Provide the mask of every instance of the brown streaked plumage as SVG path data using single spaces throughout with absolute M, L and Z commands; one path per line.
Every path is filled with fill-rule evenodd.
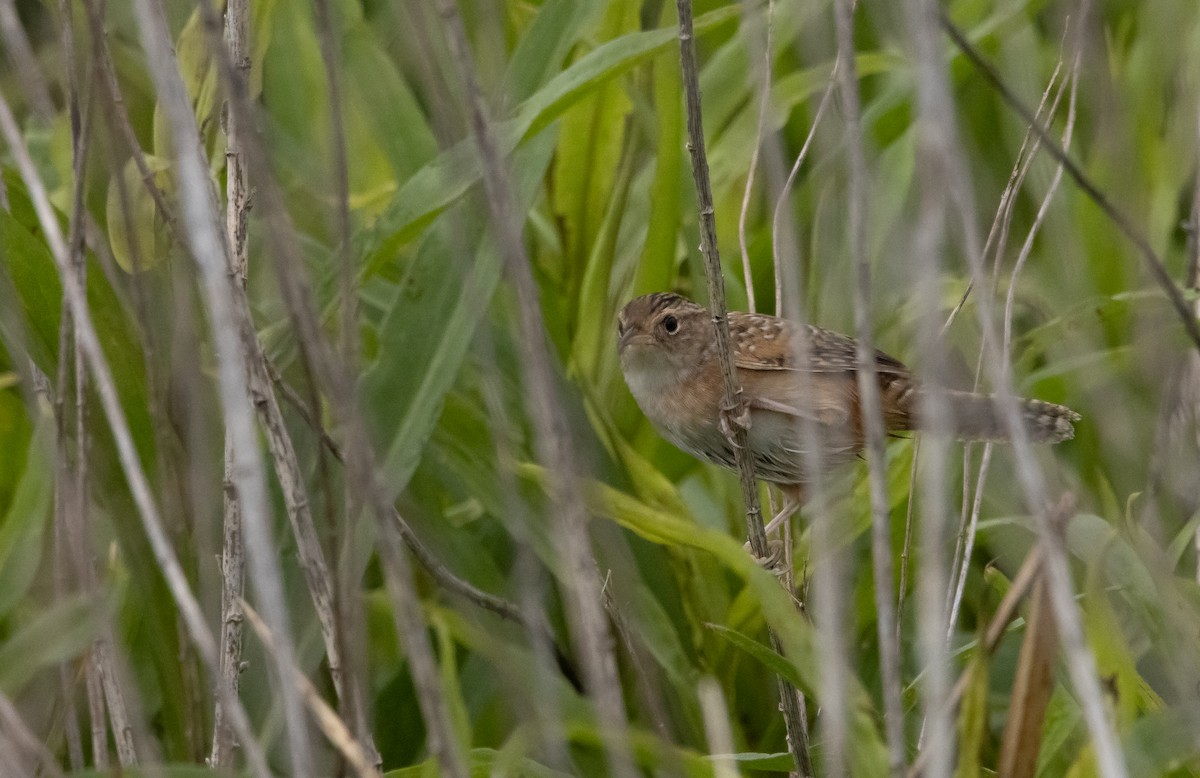
M 757 476 L 784 488 L 789 504 L 771 523 L 775 524 L 799 504 L 804 483 L 811 481 L 799 419 L 816 422 L 823 470 L 854 460 L 864 445 L 858 392 L 856 341 L 841 334 L 763 314 L 729 312 L 729 325 L 734 361 L 750 413 L 748 436 Z M 619 356 L 626 382 L 644 413 L 664 438 L 691 454 L 730 469 L 736 469 L 733 447 L 721 427 L 722 380 L 717 355 L 714 325 L 707 309 L 673 293 L 654 293 L 631 300 L 618 315 Z M 903 362 L 877 350 L 875 364 L 880 387 L 885 424 L 889 432 L 920 429 L 921 387 Z M 989 395 L 946 390 L 944 394 L 956 437 L 966 440 L 1006 440 L 1003 427 Z M 1018 402 L 1031 440 L 1052 443 L 1072 438 L 1078 415 L 1064 406 L 1024 398 Z M 808 342 L 804 364 L 798 364 L 801 336 Z

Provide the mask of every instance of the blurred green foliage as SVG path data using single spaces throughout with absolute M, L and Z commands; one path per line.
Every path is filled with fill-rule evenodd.
M 713 775 L 697 682 L 712 676 L 723 690 L 739 771 L 758 775 L 789 770 L 773 672 L 797 681 L 818 715 L 824 687 L 813 628 L 783 590 L 741 550 L 742 516 L 737 482 L 660 441 L 626 392 L 615 355 L 614 314 L 633 294 L 668 288 L 705 297 L 684 132 L 674 6 L 657 0 L 463 2 L 474 57 L 518 198 L 573 440 L 586 464 L 593 547 L 610 602 L 634 759 L 648 774 Z M 419 0 L 335 2 L 362 357 L 360 393 L 385 483 L 417 534 L 455 574 L 541 612 L 568 649 L 545 486 L 555 473 L 535 458 L 523 402 L 515 314 L 439 16 Z M 1199 770 L 1200 595 L 1193 538 L 1200 523 L 1195 356 L 1168 306 L 1117 229 L 1070 183 L 1060 188 L 1019 279 L 1009 271 L 1054 170 L 1039 157 L 1018 197 L 996 299 L 1016 284 L 1012 360 L 1021 393 L 1068 404 L 1084 415 L 1076 440 L 1038 455 L 1054 494 L 1072 492 L 1081 512 L 1066 531 L 1080 607 L 1132 775 L 1187 775 Z M 35 370 L 57 381 L 61 286 L 27 195 L 5 151 L 0 241 L 0 687 L 65 764 L 65 702 L 56 669 L 112 627 L 130 693 L 167 776 L 201 774 L 211 732 L 211 685 L 186 641 L 134 514 L 99 407 L 88 389 L 90 547 L 102 584 L 75 595 L 56 584 L 54 409 L 31 385 Z M 29 110 L 15 69 L 0 77 L 66 225 L 74 186 L 61 26 L 71 25 L 91 129 L 83 198 L 94 242 L 87 258 L 88 300 L 176 548 L 215 625 L 220 601 L 221 433 L 211 353 L 191 262 L 146 193 L 93 74 L 94 41 L 84 13 L 71 5 L 17 3 L 60 114 L 48 123 Z M 953 0 L 946 8 L 1022 98 L 1034 105 L 1079 24 L 1086 42 L 1072 155 L 1139 227 L 1182 280 L 1196 174 L 1200 7 L 1186 1 L 1100 3 L 1085 17 L 1073 2 Z M 835 56 L 829 3 L 774 3 L 768 123 L 759 129 L 756 72 L 764 4 L 696 3 L 707 141 L 730 307 L 747 305 L 736 230 L 750 158 L 761 128 L 778 144 L 779 158 L 764 155 L 747 213 L 748 260 L 760 310 L 773 307 L 772 216 L 781 182 L 807 135 Z M 456 728 L 475 775 L 590 775 L 604 768 L 591 704 L 519 629 L 440 590 L 422 573 L 423 604 Z M 334 332 L 339 257 L 329 91 L 311 2 L 252 0 L 250 83 L 260 130 L 330 332 Z M 913 73 L 900 10 L 889 2 L 860 2 L 856 30 L 870 179 L 868 222 L 878 346 L 919 366 L 912 230 L 920 198 Z M 996 452 L 958 624 L 951 638 L 956 668 L 973 679 L 958 715 L 959 774 L 991 774 L 997 761 L 1023 622 L 987 658 L 976 641 L 1035 538 L 1007 451 Z M 388 777 L 436 775 L 370 538 L 347 538 L 340 474 L 294 407 L 286 415 L 323 533 L 366 611 L 364 655 L 375 736 Z M 804 307 L 820 325 L 853 331 L 852 268 L 845 241 L 845 135 L 835 101 L 785 206 L 782 227 L 795 233 Z M 886 774 L 864 467 L 841 476 L 829 509 L 853 577 L 846 582 L 854 775 Z M 978 202 L 977 229 L 986 230 L 1025 133 L 1022 124 L 947 43 L 959 127 Z M 171 150 L 128 6 L 112 3 L 104 19 L 127 119 L 172 201 Z M 167 12 L 217 189 L 224 191 L 225 152 L 218 73 L 194 5 L 171 1 Z M 249 292 L 267 354 L 307 403 L 312 395 L 253 207 Z M 1036 774 L 1088 775 L 1096 768 L 1078 706 L 1059 665 Z M 292 540 L 281 541 L 305 670 L 332 696 Z M 260 647 L 248 639 L 243 695 L 267 745 L 280 749 L 280 722 Z M 914 756 L 922 726 L 915 608 L 901 611 L 907 755 Z M 888 459 L 894 548 L 903 550 L 913 445 L 894 441 Z M 948 334 L 962 386 L 969 386 L 981 335 L 970 309 L 988 289 L 977 289 Z M 947 315 L 970 279 L 964 256 L 948 240 L 941 280 Z M 782 635 L 786 657 L 767 648 L 767 624 Z M 288 537 L 281 496 L 274 494 L 277 536 Z M 83 699 L 76 663 L 68 663 L 73 698 Z M 795 551 L 802 561 L 812 540 L 799 531 Z M 908 588 L 922 559 L 913 550 Z M 328 748 L 320 770 L 337 771 Z

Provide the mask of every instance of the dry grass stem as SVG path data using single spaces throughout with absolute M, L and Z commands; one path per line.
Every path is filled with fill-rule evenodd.
M 78 344 L 86 359 L 100 402 L 113 434 L 121 465 L 127 479 L 137 509 L 156 561 L 179 608 L 190 634 L 207 666 L 215 674 L 218 668 L 216 643 L 166 534 L 145 473 L 138 457 L 128 423 L 117 392 L 111 368 L 101 347 L 79 277 L 69 259 L 67 248 L 44 186 L 28 153 L 7 101 L 0 94 L 0 128 L 14 156 L 51 250 L 72 315 L 76 320 Z M 244 710 L 236 698 L 226 697 L 221 701 L 228 707 L 234 729 L 243 742 L 243 748 L 253 773 L 260 778 L 270 775 L 263 752 L 255 740 Z
M 359 778 L 379 778 L 380 774 L 373 763 L 374 756 L 367 753 L 333 708 L 325 702 L 320 693 L 298 667 L 292 666 L 290 674 L 292 681 L 300 691 L 311 716 L 326 737 Z M 262 617 L 248 604 L 243 601 L 242 609 L 247 620 L 268 652 L 276 652 L 276 641 Z
M 635 774 L 625 732 L 626 720 L 612 643 L 603 607 L 601 587 L 587 532 L 587 513 L 582 497 L 578 459 L 567 429 L 547 351 L 547 336 L 532 270 L 521 236 L 524 217 L 519 213 L 478 81 L 462 20 L 455 0 L 441 0 L 437 5 L 460 83 L 465 87 L 469 127 L 483 167 L 483 181 L 491 209 L 494 228 L 508 276 L 516 292 L 526 406 L 534 427 L 537 458 L 558 476 L 549 493 L 557 514 L 553 525 L 565 575 L 568 623 L 575 638 L 586 686 L 596 706 L 610 773 L 621 777 Z
M 688 143 L 697 198 L 701 237 L 701 245 L 709 294 L 709 307 L 716 332 L 716 339 L 723 384 L 723 406 L 735 420 L 746 413 L 745 402 L 737 381 L 731 350 L 727 311 L 719 252 L 717 246 L 715 218 L 705 145 L 691 2 L 687 0 L 677 0 L 681 63 L 687 119 Z M 769 554 L 748 441 L 748 430 L 744 425 L 733 424 L 733 443 L 746 516 L 749 543 L 755 556 L 760 559 L 768 558 Z M 777 682 L 791 752 L 798 772 L 803 776 L 813 775 L 808 739 L 807 725 L 792 686 L 779 676 Z M 772 630 L 771 639 L 774 650 L 781 651 L 781 642 Z
M 834 7 L 839 62 L 844 63 L 838 74 L 838 91 L 845 121 L 848 175 L 847 204 L 847 239 L 851 261 L 855 264 L 856 280 L 854 299 L 857 342 L 857 381 L 862 413 L 872 521 L 871 536 L 877 630 L 885 728 L 889 758 L 889 771 L 894 776 L 903 776 L 905 757 L 904 724 L 901 700 L 900 645 L 895 634 L 895 623 L 891 530 L 886 470 L 885 431 L 874 344 L 871 271 L 867 237 L 868 216 L 867 206 L 870 183 L 863 144 L 853 30 L 854 0 L 837 0 Z

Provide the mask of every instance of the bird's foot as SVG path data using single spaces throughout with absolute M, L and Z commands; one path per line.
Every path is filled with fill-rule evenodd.
M 751 426 L 751 415 L 749 405 L 743 400 L 740 388 L 738 394 L 730 403 L 723 399 L 720 406 L 719 421 L 719 430 L 732 445 L 736 446 L 735 439 L 738 430 L 748 431 Z
M 784 554 L 783 542 L 776 538 L 769 538 L 767 553 L 763 556 L 759 556 L 754 553 L 749 541 L 743 546 L 760 566 L 778 576 L 783 576 L 787 572 L 782 565 Z

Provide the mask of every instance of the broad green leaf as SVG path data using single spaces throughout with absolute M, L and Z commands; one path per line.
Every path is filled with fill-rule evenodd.
M 0 617 L 7 615 L 24 597 L 40 565 L 45 544 L 44 535 L 51 514 L 54 480 L 54 465 L 50 456 L 53 438 L 53 418 L 47 410 L 40 416 L 33 436 L 29 442 L 24 465 L 13 501 L 0 526 Z
M 46 375 L 56 375 L 56 369 L 62 290 L 56 267 L 47 246 L 9 213 L 0 209 L 0 256 L 19 296 L 26 324 L 31 358 Z M 144 377 L 145 371 L 141 353 L 120 303 L 101 268 L 90 260 L 87 269 L 87 300 L 99 340 L 110 364 L 134 438 L 143 453 L 149 448 L 151 438 Z
M 801 688 L 817 691 L 818 700 L 825 683 L 820 673 L 811 626 L 798 617 L 792 599 L 779 585 L 775 577 L 758 565 L 739 543 L 724 533 L 705 529 L 649 507 L 632 497 L 600 483 L 590 481 L 585 483 L 584 493 L 589 512 L 614 520 L 627 529 L 654 543 L 692 548 L 710 553 L 725 567 L 739 576 L 751 587 L 767 621 L 776 631 L 784 645 L 787 657 L 779 660 L 790 664 L 789 677 L 801 681 Z M 849 680 L 849 693 L 854 708 L 853 727 L 859 745 L 854 757 L 865 775 L 883 774 L 886 770 L 887 758 L 877 727 L 865 712 L 868 708 L 865 691 L 853 677 Z M 546 476 L 545 470 L 532 465 L 521 465 L 521 474 L 542 484 Z
M 970 673 L 970 680 L 959 707 L 958 720 L 959 739 L 956 778 L 973 778 L 982 774 L 981 767 L 983 763 L 983 748 L 987 733 L 987 702 L 988 682 L 986 657 L 978 651 L 971 660 L 965 672 Z
M 32 619 L 13 630 L 0 645 L 0 690 L 10 697 L 18 695 L 36 672 L 78 655 L 95 639 L 100 636 L 107 617 L 105 604 L 92 593 L 61 597 L 54 603 L 39 610 Z
M 426 116 L 412 91 L 385 52 L 364 26 L 346 33 L 343 40 L 343 56 L 346 74 L 344 89 L 348 109 L 365 117 L 372 130 L 374 139 L 381 147 L 390 163 L 395 180 L 401 181 L 410 176 L 437 154 L 437 143 Z
M 493 778 L 497 776 L 528 776 L 532 778 L 566 778 L 565 774 L 542 765 L 531 759 L 524 758 L 510 771 L 497 769 L 504 756 L 501 752 L 486 748 L 471 749 L 468 755 L 468 768 L 471 778 Z M 385 772 L 382 778 L 437 778 L 441 773 L 435 761 L 430 760 L 421 764 Z
M 152 269 L 167 259 L 175 242 L 166 215 L 161 212 L 145 184 L 134 159 L 129 158 L 119 178 L 114 177 L 109 183 L 106 204 L 106 221 L 110 247 L 118 264 L 127 273 L 140 272 Z M 147 155 L 143 158 L 153 178 L 153 182 L 170 208 L 174 211 L 173 197 L 174 185 L 169 163 L 166 159 Z
M 648 229 L 642 256 L 638 264 L 633 286 L 634 296 L 667 289 L 674 274 L 679 248 L 679 215 L 685 211 L 683 203 L 692 203 L 691 197 L 685 198 L 683 192 L 685 147 L 683 142 L 684 132 L 682 89 L 677 69 L 677 60 L 672 54 L 664 53 L 655 59 L 652 66 L 655 115 L 659 125 L 656 144 L 654 180 L 651 189 Z
M 533 136 L 552 123 L 570 106 L 611 79 L 676 43 L 677 33 L 673 27 L 623 36 L 599 47 L 571 65 L 519 106 L 513 119 L 497 122 L 493 128 L 499 151 L 507 157 L 522 140 Z M 446 207 L 479 180 L 481 168 L 472 141 L 468 139 L 449 149 L 411 178 L 395 196 L 392 203 L 371 228 L 357 237 L 358 255 L 366 261 L 368 271 L 387 259 L 396 248 L 412 238 Z M 704 14 L 696 19 L 695 30 L 698 35 L 715 29 L 736 18 L 738 10 L 735 5 Z
M 478 224 L 468 232 L 460 231 L 459 214 L 449 213 L 441 227 L 426 240 L 413 265 L 408 268 L 379 334 L 381 357 L 365 375 L 363 385 L 364 406 L 372 422 L 377 448 L 382 453 L 383 479 L 393 493 L 401 491 L 413 473 L 436 422 L 444 397 L 457 375 L 475 331 L 486 312 L 500 277 L 501 259 L 495 242 L 486 238 L 472 261 L 458 251 L 479 241 Z M 550 131 L 528 146 L 512 161 L 519 202 L 529 204 L 549 160 L 556 134 Z

